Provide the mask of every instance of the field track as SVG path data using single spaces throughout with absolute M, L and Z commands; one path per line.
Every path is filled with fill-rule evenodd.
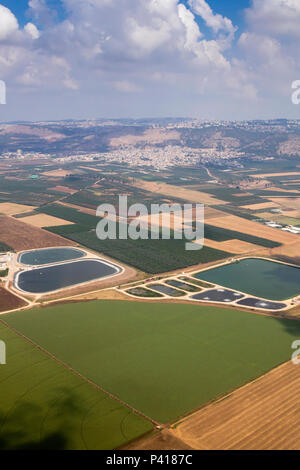
M 300 435 L 299 431 L 300 413 L 300 367 L 288 362 L 255 381 L 241 388 L 219 401 L 207 406 L 184 420 L 172 431 L 176 437 L 183 441 L 194 449 L 236 450 L 295 450 L 300 448 Z

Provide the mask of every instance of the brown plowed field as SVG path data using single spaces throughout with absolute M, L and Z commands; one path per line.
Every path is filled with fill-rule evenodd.
M 230 215 L 225 217 L 219 218 L 211 218 L 209 221 L 209 225 L 240 232 L 274 241 L 279 243 L 286 244 L 291 244 L 297 242 L 299 243 L 299 236 L 291 233 L 282 231 L 274 228 L 269 227 L 265 225 L 233 215 Z
M 57 246 L 74 246 L 74 243 L 67 240 L 61 237 L 36 227 L 34 227 L 20 221 L 20 220 L 5 216 L 0 216 L 0 240 L 10 246 L 16 251 Z
M 32 226 L 40 228 L 47 227 L 61 226 L 68 225 L 72 225 L 73 223 L 63 219 L 54 217 L 47 214 L 40 214 L 42 213 L 31 216 L 21 218 L 23 222 Z
M 26 305 L 26 304 L 23 300 L 16 296 L 11 293 L 4 288 L 0 286 L 0 312 L 3 312 L 20 308 Z
M 154 193 L 163 195 L 172 198 L 181 199 L 188 202 L 194 203 L 198 203 L 208 205 L 224 205 L 227 203 L 224 201 L 216 198 L 210 194 L 198 191 L 172 185 L 166 183 L 162 183 L 143 181 L 137 181 L 132 185 L 145 190 Z
M 14 215 L 26 212 L 32 211 L 37 207 L 12 203 L 6 202 L 8 203 L 0 203 L 0 213 L 7 216 Z
M 206 238 L 204 242 L 204 246 L 205 246 L 224 251 L 234 254 L 241 254 L 253 252 L 257 251 L 259 248 L 258 246 L 250 243 L 235 239 L 223 241 L 224 242 L 219 242 L 207 239 Z
M 77 192 L 78 191 L 65 186 L 56 186 L 48 189 L 50 190 L 64 193 L 71 194 L 71 195 Z
M 287 197 L 274 197 L 270 198 L 269 199 L 276 203 L 280 205 L 282 209 L 293 210 L 300 210 L 300 199 L 299 197 L 295 198 Z
M 222 450 L 292 450 L 300 448 L 300 367 L 288 362 L 255 381 L 237 390 L 227 397 L 207 406 L 184 420 L 172 430 L 175 436 L 195 449 Z
M 275 208 L 279 207 L 278 205 L 273 202 L 269 202 L 267 203 L 261 203 L 246 205 L 240 206 L 243 208 L 249 209 L 252 210 L 258 210 L 262 209 Z
M 298 241 L 288 245 L 284 245 L 270 250 L 270 255 L 273 256 L 285 256 L 292 259 L 289 261 L 295 264 L 299 264 L 300 262 L 300 249 L 299 247 L 300 243 L 300 239 L 299 235 L 295 235 L 298 236 Z

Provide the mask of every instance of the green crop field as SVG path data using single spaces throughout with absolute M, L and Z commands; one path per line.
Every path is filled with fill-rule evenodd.
M 271 318 L 231 309 L 193 305 L 139 303 L 127 301 L 93 301 L 95 302 L 61 305 L 4 315 L 4 320 L 84 375 L 137 409 L 159 422 L 169 422 L 257 377 L 291 358 L 291 343 L 300 337 L 300 322 Z M 5 399 L 13 400 L 13 393 L 22 393 L 18 389 L 19 376 L 11 376 L 10 388 L 12 396 Z M 43 379 L 39 377 L 41 391 L 48 388 Z M 40 364 L 41 373 L 52 375 L 44 365 Z M 148 430 L 142 422 L 138 431 Z M 27 360 L 19 354 L 21 363 Z M 92 422 L 96 422 L 96 416 L 94 412 Z M 17 359 L 12 351 L 12 361 Z M 30 375 L 36 378 L 32 368 Z M 108 415 L 106 423 L 110 424 Z
M 177 240 L 173 239 L 167 240 L 133 240 L 129 239 L 125 240 L 118 239 L 114 240 L 99 240 L 96 235 L 95 231 L 69 233 L 57 230 L 56 233 L 59 233 L 67 238 L 95 251 L 102 253 L 115 259 L 148 273 L 154 274 L 171 271 L 202 263 L 202 264 L 219 260 L 224 259 L 230 256 L 228 253 L 208 247 L 204 247 L 200 250 L 192 251 L 185 250 L 185 240 Z
M 43 213 L 69 221 L 75 224 L 79 224 L 81 226 L 85 226 L 86 230 L 91 229 L 95 229 L 100 218 L 80 211 L 73 208 L 56 204 L 45 206 L 40 208 L 39 211 Z
M 0 241 L 0 252 L 5 252 L 9 251 L 13 252 L 14 251 L 10 246 L 5 243 Z
M 0 322 L 0 339 L 6 343 L 7 349 L 7 364 L 0 367 L 0 449 L 97 449 L 113 449 L 149 431 L 153 428 L 152 424 L 134 413 L 129 409 L 86 382 L 12 331 Z

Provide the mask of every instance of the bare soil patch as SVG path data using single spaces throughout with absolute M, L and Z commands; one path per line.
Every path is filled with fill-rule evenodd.
M 65 170 L 59 169 L 60 170 L 55 170 L 42 173 L 43 176 L 56 177 L 63 178 L 67 176 L 70 172 Z
M 50 190 L 64 193 L 71 194 L 71 195 L 76 193 L 77 191 L 72 189 L 65 186 L 56 186 L 48 189 Z
M 231 253 L 236 254 L 241 254 L 254 252 L 258 250 L 259 248 L 258 246 L 250 243 L 235 239 L 222 242 L 218 242 L 211 240 L 205 239 L 205 241 L 204 245 L 212 248 L 217 249 Z
M 273 187 L 269 187 L 271 188 L 265 188 L 264 191 L 280 192 L 289 193 L 300 193 L 300 191 L 296 190 L 292 190 L 283 188 Z M 294 181 L 296 182 L 300 181 L 298 180 Z M 290 179 L 289 182 L 292 182 Z
M 208 205 L 223 205 L 227 203 L 214 197 L 206 193 L 172 185 L 166 183 L 162 183 L 142 181 L 137 181 L 133 184 L 135 186 L 148 191 L 159 194 L 167 196 L 172 199 L 172 198 L 181 199 L 188 202 L 198 203 L 202 203 Z
M 13 294 L 2 287 L 0 287 L 0 312 L 3 312 L 20 308 L 25 306 L 26 304 L 23 300 Z
M 274 248 L 271 251 L 272 255 L 277 255 L 289 257 L 295 261 L 298 259 L 300 260 L 300 238 L 298 235 L 298 239 L 297 241 L 293 243 L 288 245 L 284 245 L 280 247 Z
M 291 197 L 273 197 L 269 199 L 280 205 L 283 209 L 292 210 L 300 210 L 300 197 L 293 198 Z
M 299 239 L 298 235 L 293 234 L 269 227 L 265 225 L 232 215 L 228 215 L 230 216 L 214 219 L 210 219 L 209 224 L 214 226 L 239 232 L 274 241 L 279 243 L 286 244 L 299 243 Z
M 59 236 L 43 230 L 39 228 L 28 225 L 20 220 L 5 216 L 0 216 L 0 241 L 1 241 L 7 244 L 17 251 L 40 248 L 60 246 L 74 246 L 76 244 Z
M 266 203 L 260 203 L 248 205 L 240 206 L 246 209 L 255 210 L 266 209 L 271 208 L 275 208 L 279 207 L 278 204 L 277 204 L 273 202 L 270 202 Z
M 23 213 L 31 211 L 35 209 L 35 207 L 33 206 L 24 205 L 12 203 L 0 203 L 0 214 L 9 215 L 14 215 Z
M 68 225 L 72 225 L 73 223 L 68 221 L 45 214 L 36 214 L 36 215 L 25 217 L 21 220 L 24 222 L 32 226 L 41 228 L 44 227 L 51 227 Z
M 106 290 L 101 290 L 97 292 L 90 293 L 84 294 L 80 297 L 76 297 L 76 300 L 81 300 L 79 301 L 86 300 L 128 300 L 128 296 L 114 289 L 110 289 Z

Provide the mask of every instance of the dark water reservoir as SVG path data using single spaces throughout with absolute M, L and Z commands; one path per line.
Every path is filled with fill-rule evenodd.
M 112 276 L 122 271 L 118 266 L 95 259 L 86 259 L 67 263 L 38 268 L 26 271 L 23 271 L 16 276 L 15 281 L 16 287 L 26 292 L 36 294 L 42 294 L 88 282 Z
M 79 249 L 70 247 L 56 247 L 58 248 L 41 249 L 28 251 L 20 255 L 18 261 L 24 265 L 33 266 L 37 266 L 49 264 L 66 261 L 78 259 L 83 257 L 87 254 L 85 252 Z

